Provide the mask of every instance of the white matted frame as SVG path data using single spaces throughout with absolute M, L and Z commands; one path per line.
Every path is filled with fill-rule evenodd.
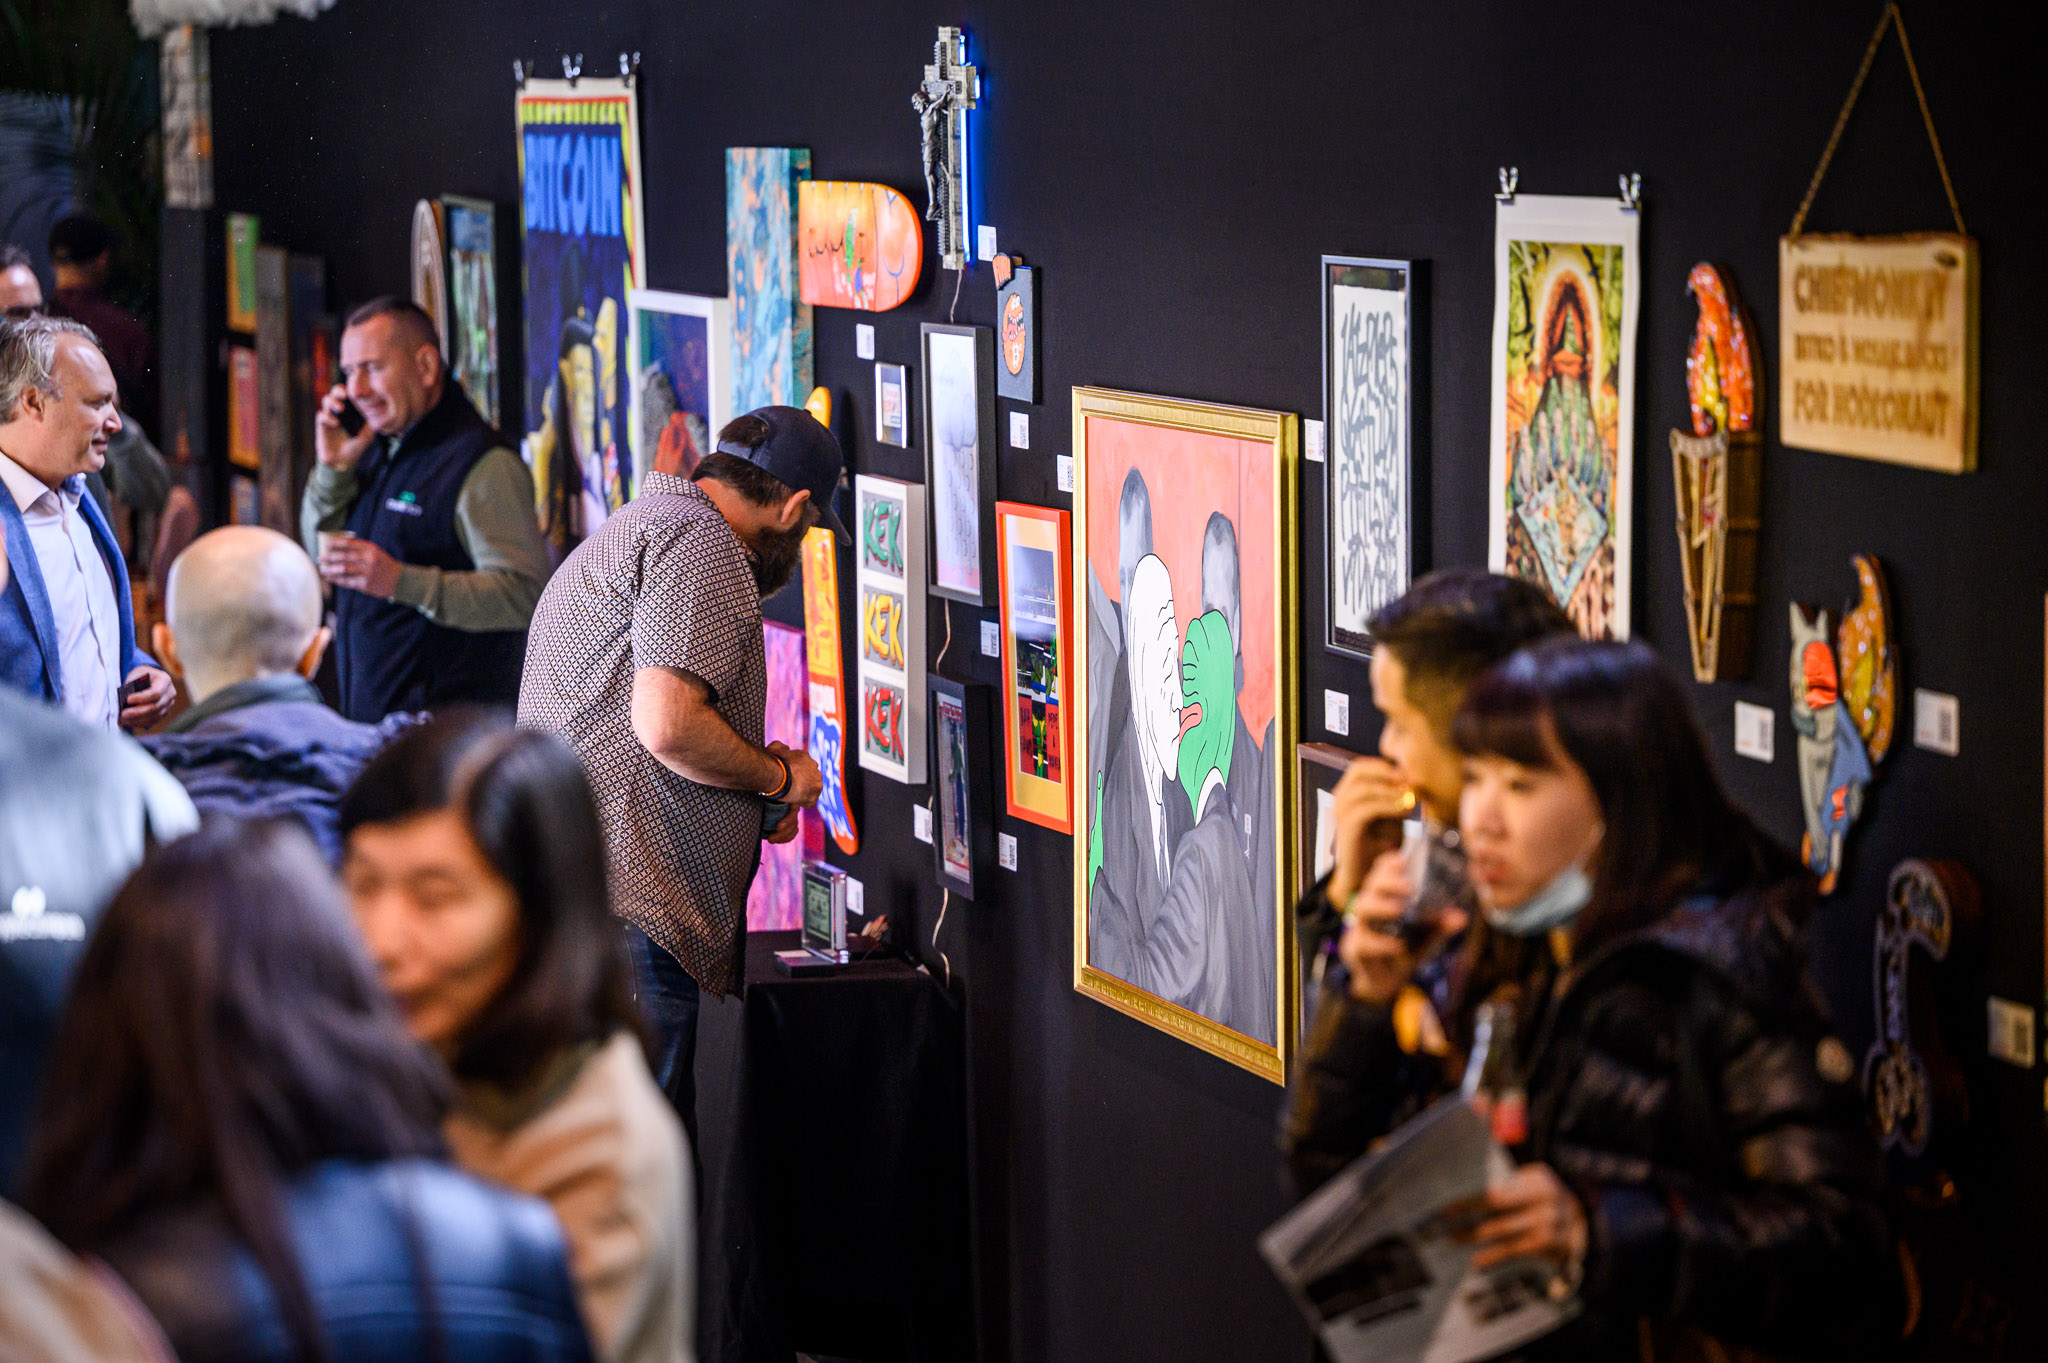
M 708 411 L 699 413 L 707 422 L 707 441 L 699 456 L 710 453 L 722 428 L 732 419 L 729 362 L 733 313 L 729 299 L 647 289 L 633 289 L 628 292 L 630 366 L 623 379 L 629 386 L 630 445 L 634 452 L 636 492 L 640 477 L 653 466 L 655 451 L 645 438 L 644 370 L 654 360 L 647 348 L 653 339 L 645 314 L 659 314 L 700 319 L 704 335 Z
M 930 590 L 934 594 L 975 606 L 994 604 L 998 594 L 994 512 L 996 498 L 994 340 L 991 328 L 926 323 L 921 326 L 922 400 L 931 545 Z
M 919 485 L 864 473 L 855 477 L 856 637 L 857 702 L 853 722 L 855 748 L 861 768 L 915 786 L 926 781 L 927 720 L 924 496 Z
M 1414 412 L 1413 345 L 1417 271 L 1413 261 L 1325 255 L 1321 261 L 1324 420 L 1325 426 L 1325 645 L 1330 651 L 1363 660 L 1371 655 L 1366 621 L 1381 607 L 1407 590 L 1414 567 Z
M 1630 634 L 1635 348 L 1640 289 L 1640 211 L 1615 198 L 1519 195 L 1497 205 L 1489 501 L 1489 567 L 1545 586 L 1587 637 L 1626 639 Z

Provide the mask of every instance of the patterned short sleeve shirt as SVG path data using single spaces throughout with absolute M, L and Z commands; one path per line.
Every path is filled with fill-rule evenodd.
M 712 689 L 715 708 L 736 733 L 756 745 L 763 741 L 766 680 L 760 596 L 745 549 L 713 502 L 691 481 L 657 471 L 646 476 L 639 496 L 606 520 L 555 572 L 532 618 L 518 712 L 520 724 L 559 733 L 579 750 L 594 792 L 608 843 L 614 910 L 672 954 L 705 989 L 721 995 L 738 992 L 745 902 L 760 856 L 762 802 L 756 794 L 697 784 L 663 767 L 633 735 L 630 717 L 634 673 L 645 667 L 687 670 Z

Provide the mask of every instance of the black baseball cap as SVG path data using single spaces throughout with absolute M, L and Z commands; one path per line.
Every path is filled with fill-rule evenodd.
M 747 414 L 766 423 L 769 433 L 759 445 L 750 447 L 733 441 L 720 441 L 715 451 L 741 458 L 765 470 L 794 491 L 808 490 L 822 524 L 833 531 L 840 543 L 851 543 L 851 537 L 834 509 L 834 497 L 840 483 L 844 462 L 842 450 L 830 430 L 804 409 L 781 405 L 758 408 Z

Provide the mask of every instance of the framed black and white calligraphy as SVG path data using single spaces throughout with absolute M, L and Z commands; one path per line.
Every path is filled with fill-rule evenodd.
M 1415 564 L 1415 391 L 1418 261 L 1325 256 L 1321 257 L 1325 447 L 1325 644 L 1332 652 L 1363 659 L 1371 652 L 1366 623 L 1377 609 L 1407 590 Z

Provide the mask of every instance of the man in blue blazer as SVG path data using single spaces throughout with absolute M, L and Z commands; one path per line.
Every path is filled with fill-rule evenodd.
M 55 704 L 98 728 L 145 728 L 167 713 L 176 695 L 170 677 L 136 646 L 128 573 L 108 524 L 84 485 L 84 475 L 103 467 L 109 438 L 121 428 L 114 378 L 90 330 L 75 322 L 36 316 L 0 321 L 0 518 L 11 573 L 0 603 L 0 684 Z M 138 684 L 124 698 L 123 684 Z

